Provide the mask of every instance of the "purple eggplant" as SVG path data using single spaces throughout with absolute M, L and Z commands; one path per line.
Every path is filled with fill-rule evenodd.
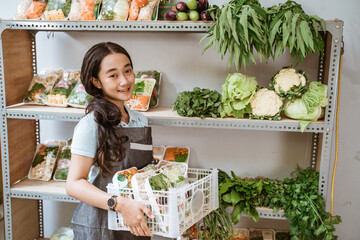
M 209 5 L 208 0 L 198 0 L 198 6 L 197 11 L 199 12 L 203 12 L 203 11 L 208 9 L 209 7 Z
M 203 11 L 201 14 L 201 19 L 205 21 L 208 20 L 210 20 L 210 15 L 207 11 Z
M 179 1 L 181 2 L 176 3 L 176 9 L 181 12 L 188 12 L 189 10 L 185 2 Z
M 174 11 L 168 10 L 170 11 L 166 11 L 164 15 L 164 19 L 169 21 L 176 20 L 176 15 L 177 15 L 175 11 Z

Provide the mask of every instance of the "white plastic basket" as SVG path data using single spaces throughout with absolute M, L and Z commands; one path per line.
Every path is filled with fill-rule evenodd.
M 189 184 L 177 189 L 172 189 L 169 191 L 152 191 L 156 202 L 157 209 L 152 209 L 153 203 L 145 190 L 139 190 L 141 202 L 151 210 L 156 217 L 152 219 L 145 217 L 148 226 L 151 232 L 155 235 L 159 235 L 170 238 L 176 238 L 185 232 L 189 228 L 219 206 L 218 197 L 218 173 L 217 169 L 210 170 L 200 169 L 193 169 L 189 168 L 188 171 Z M 108 211 L 108 228 L 112 230 L 122 230 L 129 231 L 128 227 L 124 221 L 121 214 L 117 212 Z M 134 198 L 134 194 L 133 189 L 127 188 L 116 188 L 111 182 L 107 187 L 108 193 L 115 195 L 119 195 Z

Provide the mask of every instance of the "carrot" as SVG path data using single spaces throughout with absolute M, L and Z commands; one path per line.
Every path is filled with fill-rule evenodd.
M 26 17 L 29 19 L 39 19 L 46 6 L 46 4 L 45 2 L 33 0 L 31 4 L 27 10 L 26 13 Z
M 130 5 L 129 14 L 129 20 L 133 21 L 136 20 L 139 14 L 140 8 L 138 4 L 137 5 L 137 1 L 133 0 L 132 0 Z
M 148 4 L 148 0 L 132 0 L 136 2 L 136 3 L 140 8 L 143 7 Z

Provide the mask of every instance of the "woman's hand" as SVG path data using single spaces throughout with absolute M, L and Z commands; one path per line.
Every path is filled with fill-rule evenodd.
M 117 205 L 115 206 L 115 210 L 121 213 L 123 217 L 125 222 L 129 227 L 132 234 L 138 236 L 147 236 L 152 237 L 153 235 L 150 231 L 146 223 L 144 216 L 145 213 L 149 218 L 154 218 L 154 217 L 151 211 L 143 204 L 132 199 L 122 197 L 118 197 L 117 200 Z

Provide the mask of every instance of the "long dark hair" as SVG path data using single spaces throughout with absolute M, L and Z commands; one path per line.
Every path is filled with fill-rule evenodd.
M 115 129 L 120 124 L 121 118 L 121 113 L 116 105 L 104 98 L 103 92 L 92 83 L 92 78 L 98 79 L 98 76 L 102 60 L 109 54 L 120 53 L 126 55 L 130 61 L 131 67 L 133 67 L 130 56 L 126 50 L 117 44 L 110 42 L 103 42 L 95 45 L 89 49 L 84 58 L 81 69 L 81 76 L 80 74 L 81 81 L 85 88 L 86 92 L 95 97 L 89 103 L 85 112 L 87 114 L 93 112 L 95 120 L 98 124 L 98 147 L 93 161 L 98 164 L 101 174 L 107 173 L 114 174 L 111 169 L 117 161 L 119 163 L 125 156 L 125 152 L 122 144 L 127 140 L 126 137 L 118 137 L 116 133 Z

